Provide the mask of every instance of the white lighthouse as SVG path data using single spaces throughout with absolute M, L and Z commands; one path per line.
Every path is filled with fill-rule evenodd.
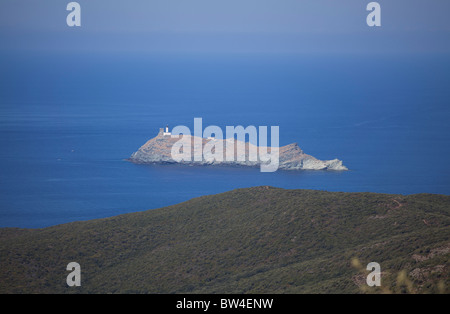
M 166 125 L 165 130 L 163 134 L 165 137 L 166 135 L 169 136 L 171 135 L 171 131 L 170 133 L 169 130 L 168 125 Z

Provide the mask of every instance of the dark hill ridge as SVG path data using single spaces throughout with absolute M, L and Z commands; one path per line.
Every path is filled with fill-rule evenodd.
M 256 187 L 196 198 L 170 207 L 88 221 L 70 223 L 42 229 L 0 229 L 0 293 L 24 292 L 59 293 L 122 293 L 126 292 L 153 293 L 294 293 L 316 292 L 355 293 L 364 291 L 366 273 L 361 273 L 351 265 L 356 257 L 364 267 L 370 262 L 379 262 L 383 273 L 382 288 L 392 292 L 449 292 L 450 214 L 450 196 L 423 194 L 407 196 L 369 193 L 346 193 L 303 190 L 290 190 L 268 187 Z M 66 286 L 66 265 L 74 260 L 82 266 L 82 287 L 70 288 Z M 395 279 L 402 270 L 413 283 L 412 291 Z M 377 288 L 370 292 L 382 292 Z

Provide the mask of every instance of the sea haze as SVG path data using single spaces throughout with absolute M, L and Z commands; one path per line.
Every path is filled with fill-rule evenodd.
M 38 228 L 62 223 L 110 216 L 171 205 L 202 195 L 224 192 L 236 188 L 266 185 L 292 189 L 315 189 L 331 191 L 396 193 L 401 194 L 426 193 L 450 194 L 450 134 L 449 130 L 450 106 L 450 58 L 439 55 L 406 56 L 402 55 L 367 56 L 293 55 L 147 55 L 25 54 L 3 54 L 0 58 L 0 227 L 25 227 Z M 341 159 L 350 170 L 345 172 L 313 171 L 261 173 L 258 168 L 223 168 L 144 165 L 135 165 L 124 160 L 165 126 L 185 125 L 193 129 L 193 117 L 202 117 L 204 125 L 256 125 L 279 125 L 281 145 L 297 142 L 304 151 L 320 159 Z

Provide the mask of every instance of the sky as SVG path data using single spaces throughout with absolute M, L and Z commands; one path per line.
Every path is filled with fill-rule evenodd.
M 380 0 L 382 27 L 369 27 L 366 23 L 368 0 L 129 0 L 80 0 L 82 27 L 68 27 L 66 23 L 67 14 L 66 7 L 70 1 L 54 0 L 37 1 L 29 0 L 1 0 L 0 5 L 0 50 L 43 51 L 100 51 L 213 52 L 308 52 L 312 53 L 325 52 L 338 53 L 379 52 L 450 52 L 450 0 Z

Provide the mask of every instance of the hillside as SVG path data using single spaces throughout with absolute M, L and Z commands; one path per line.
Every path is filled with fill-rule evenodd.
M 41 229 L 0 228 L 0 293 L 280 293 L 347 293 L 374 292 L 449 293 L 450 213 L 450 196 L 422 194 L 408 196 L 367 193 L 345 193 L 303 190 L 285 190 L 268 186 L 234 190 L 221 194 L 201 197 L 169 207 L 89 221 L 77 222 Z M 367 273 L 356 268 L 365 266 L 370 262 L 379 262 L 383 275 L 381 288 L 368 289 L 364 282 Z M 74 261 L 81 265 L 82 286 L 70 288 L 66 284 L 66 264 Z

